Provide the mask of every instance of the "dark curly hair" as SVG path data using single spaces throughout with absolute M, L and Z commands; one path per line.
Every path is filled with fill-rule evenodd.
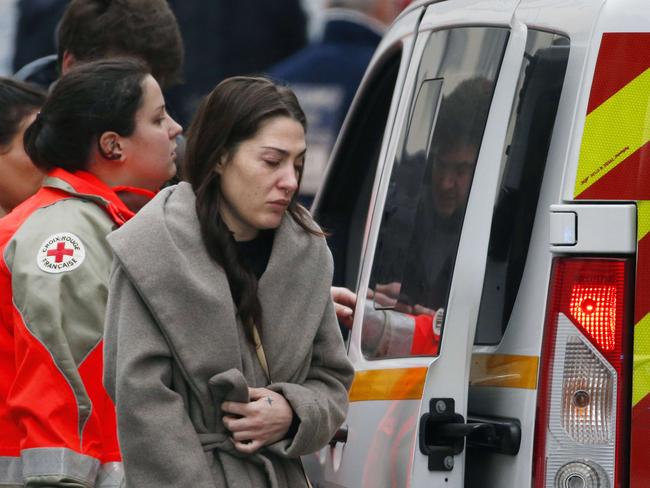
M 91 61 L 112 56 L 131 56 L 136 57 L 147 63 L 152 74 L 163 88 L 168 87 L 180 81 L 183 62 L 183 46 L 177 21 L 166 0 L 72 0 L 67 7 L 57 29 L 58 62 L 61 67 L 65 51 L 70 52 L 78 61 Z

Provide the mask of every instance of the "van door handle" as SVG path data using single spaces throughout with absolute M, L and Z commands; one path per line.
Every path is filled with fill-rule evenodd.
M 435 398 L 429 400 L 429 413 L 422 414 L 419 427 L 419 443 L 420 451 L 428 457 L 428 470 L 433 471 L 452 471 L 454 464 L 454 457 L 464 451 L 466 437 L 468 446 L 485 449 L 490 451 L 514 456 L 518 454 L 521 440 L 521 428 L 520 423 L 517 419 L 490 417 L 483 417 L 469 414 L 467 424 L 462 415 L 455 412 L 455 400 L 450 398 Z
M 487 450 L 491 452 L 514 456 L 518 454 L 521 442 L 521 424 L 519 420 L 515 418 L 508 418 L 492 416 L 479 415 L 469 412 L 467 420 L 468 425 L 476 425 L 489 424 L 492 428 L 488 435 L 488 431 L 480 430 L 472 432 L 467 439 L 467 447 L 470 448 Z
M 468 437 L 478 434 L 492 442 L 496 439 L 496 429 L 492 424 L 486 423 L 450 423 L 437 426 L 437 431 L 436 435 L 443 438 L 456 439 Z
M 334 446 L 338 443 L 346 444 L 348 437 L 348 427 L 346 426 L 341 426 L 343 427 L 339 428 L 330 441 L 329 444 L 332 447 L 336 447 Z
M 463 416 L 455 412 L 455 402 L 453 398 L 434 398 L 429 400 L 429 412 L 422 415 L 419 426 L 419 443 L 420 451 L 428 457 L 428 470 L 433 471 L 452 471 L 454 464 L 454 456 L 462 453 L 465 447 L 465 438 L 478 437 L 491 444 L 496 444 L 499 439 L 496 427 L 491 422 L 472 422 L 466 423 Z

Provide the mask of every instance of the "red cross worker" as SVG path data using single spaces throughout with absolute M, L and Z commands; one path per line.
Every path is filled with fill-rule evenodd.
M 24 141 L 28 156 L 47 175 L 40 190 L 0 220 L 0 486 L 30 486 L 104 488 L 119 487 L 122 479 L 121 455 L 118 447 L 115 408 L 103 385 L 103 330 L 112 254 L 105 237 L 135 214 L 119 196 L 114 187 L 136 187 L 141 206 L 175 171 L 175 139 L 182 129 L 166 113 L 161 89 L 140 61 L 110 60 L 85 64 L 62 77 L 53 89 L 33 124 L 25 132 Z

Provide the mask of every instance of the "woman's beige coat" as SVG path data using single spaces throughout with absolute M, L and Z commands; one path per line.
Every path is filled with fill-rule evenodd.
M 306 233 L 287 215 L 276 233 L 268 268 L 259 281 L 259 296 L 263 310 L 262 339 L 272 379 L 269 385 L 253 348 L 247 340 L 237 319 L 225 272 L 209 258 L 201 240 L 193 192 L 189 184 L 182 183 L 162 192 L 131 221 L 108 237 L 116 257 L 111 278 L 105 334 L 105 384 L 117 407 L 119 440 L 125 464 L 126 484 L 129 488 L 247 488 L 307 486 L 298 457 L 324 447 L 345 418 L 348 390 L 354 373 L 346 357 L 330 296 L 332 260 L 324 239 Z M 247 387 L 265 386 L 284 395 L 301 421 L 295 436 L 264 448 L 254 455 L 242 455 L 235 450 L 221 420 L 220 403 L 225 400 L 248 401 Z

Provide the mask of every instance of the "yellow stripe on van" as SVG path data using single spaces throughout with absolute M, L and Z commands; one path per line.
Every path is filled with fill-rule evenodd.
M 575 196 L 579 195 L 640 148 L 650 140 L 650 124 L 648 108 L 648 102 L 650 98 L 650 67 L 590 113 L 586 118 L 575 186 Z
M 350 402 L 380 400 L 421 400 L 428 369 L 424 367 L 418 368 L 404 368 L 360 371 L 356 373 L 349 395 Z
M 416 368 L 403 368 L 357 371 L 349 395 L 350 402 L 380 400 L 418 400 L 422 398 L 428 368 L 422 367 Z M 539 358 L 535 356 L 488 354 L 473 354 L 470 375 L 470 386 L 479 387 L 491 387 L 536 389 Z
M 490 354 L 474 354 L 472 357 L 472 364 L 470 374 L 470 386 L 477 387 L 496 387 L 511 388 L 536 389 L 539 358 L 536 356 L 514 355 Z
M 650 312 L 635 325 L 634 332 L 633 378 L 633 383 L 632 402 L 633 406 L 643 399 L 650 391 Z

